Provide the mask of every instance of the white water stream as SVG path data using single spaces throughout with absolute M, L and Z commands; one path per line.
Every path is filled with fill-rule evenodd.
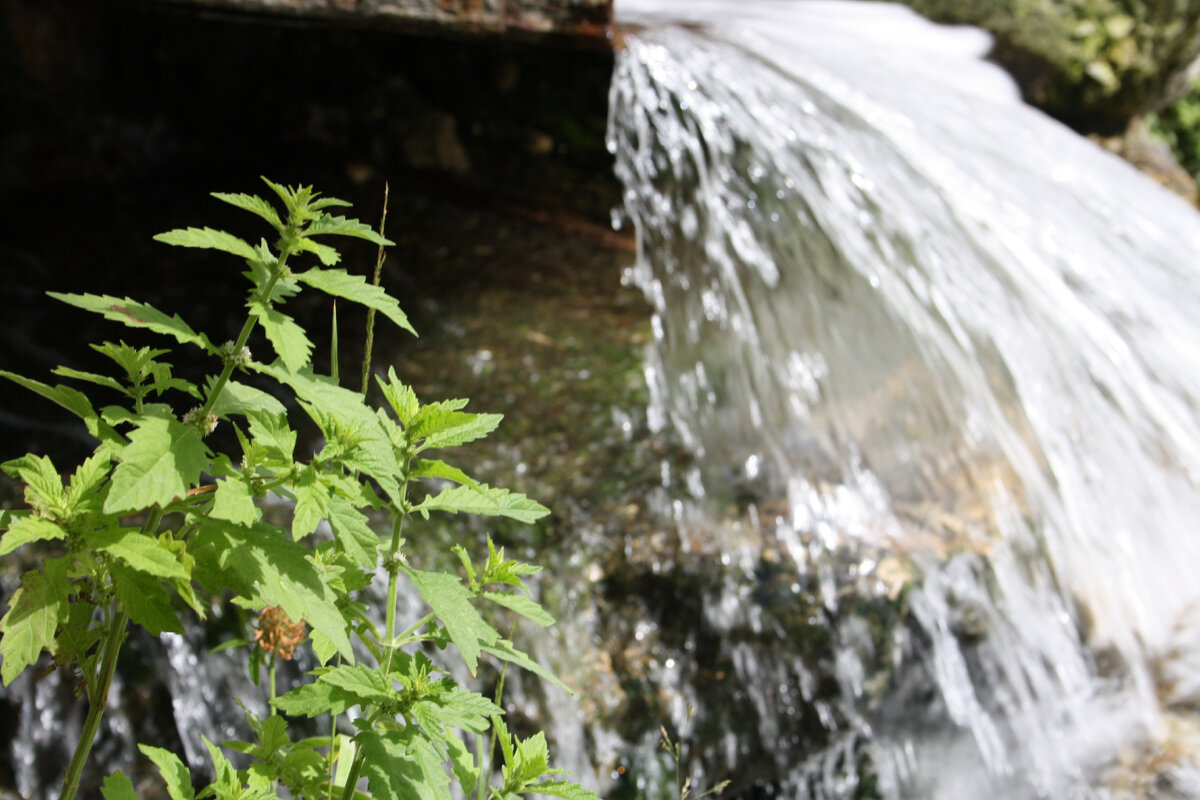
M 531 638 L 528 648 L 583 691 L 572 699 L 510 674 L 505 706 L 550 730 L 556 761 L 610 797 L 658 799 L 677 790 L 657 744 L 660 721 L 684 739 L 685 769 L 700 790 L 731 777 L 727 798 L 1200 798 L 1200 485 L 1200 215 L 1125 164 L 1020 103 L 1008 78 L 981 60 L 990 43 L 979 31 L 938 29 L 899 7 L 797 0 L 617 0 L 625 35 L 612 86 L 610 137 L 640 253 L 629 274 L 655 307 L 655 340 L 647 352 L 651 426 L 680 436 L 696 466 L 664 458 L 661 493 L 638 498 L 679 541 L 658 550 L 644 530 L 580 513 L 557 561 L 581 579 L 563 588 L 551 573 L 543 586 L 562 622 L 553 637 Z M 257 697 L 236 660 L 209 656 L 200 630 L 163 641 L 155 671 L 166 674 L 174 724 L 192 766 L 205 763 L 198 737 L 225 738 L 241 718 L 231 699 Z M 25 679 L 8 694 L 22 713 L 13 745 L 17 785 L 29 795 L 55 785 L 79 720 L 61 672 L 50 683 Z M 105 768 L 133 763 L 134 715 L 154 711 L 160 695 L 147 695 L 133 713 L 113 707 L 103 735 Z M 641 410 L 602 409 L 626 432 Z
M 1200 215 L 1132 168 L 1022 103 L 1004 74 L 980 60 L 989 43 L 977 30 L 936 28 L 897 6 L 789 0 L 621 0 L 616 13 L 628 28 L 612 88 L 610 142 L 640 248 L 632 276 L 656 308 L 656 337 L 647 372 L 657 398 L 657 424 L 676 428 L 703 464 L 695 494 L 711 500 L 749 489 L 774 538 L 809 572 L 832 569 L 820 552 L 862 542 L 891 555 L 862 566 L 883 584 L 912 579 L 905 601 L 918 640 L 900 661 L 883 696 L 864 704 L 853 651 L 837 654 L 845 702 L 861 711 L 823 753 L 788 753 L 794 768 L 775 790 L 800 796 L 855 797 L 868 770 L 885 798 L 1200 796 L 1196 707 L 1200 697 L 1200 281 Z M 925 675 L 931 692 L 905 692 L 909 673 Z M 749 687 L 765 679 L 747 662 L 738 677 Z

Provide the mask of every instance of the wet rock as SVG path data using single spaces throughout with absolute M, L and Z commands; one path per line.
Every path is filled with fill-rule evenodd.
M 1181 79 L 1200 53 L 1200 2 L 1196 0 L 1168 4 L 1142 0 L 1087 0 L 1080 2 L 1069 0 L 1006 0 L 989 3 L 965 3 L 954 0 L 905 0 L 906 4 L 934 21 L 981 26 L 997 37 L 991 58 L 1007 69 L 1019 83 L 1026 100 L 1080 130 L 1113 134 L 1122 131 L 1130 119 L 1164 106 L 1178 97 L 1187 82 Z

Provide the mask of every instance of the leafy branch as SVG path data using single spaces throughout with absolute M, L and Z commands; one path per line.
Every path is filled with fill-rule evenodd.
M 257 630 L 222 647 L 245 650 L 252 677 L 266 664 L 268 718 L 245 712 L 254 741 L 205 742 L 216 780 L 197 792 L 181 758 L 145 744 L 141 752 L 157 765 L 170 798 L 359 798 L 360 777 L 372 798 L 449 799 L 453 781 L 463 795 L 508 799 L 532 793 L 587 800 L 595 795 L 556 776 L 541 733 L 523 741 L 509 735 L 497 702 L 458 685 L 449 675 L 456 659 L 474 675 L 485 657 L 521 668 L 563 685 L 500 632 L 488 619 L 515 614 L 542 627 L 554 623 L 523 582 L 540 568 L 511 560 L 489 540 L 481 562 L 456 545 L 461 574 L 412 565 L 403 536 L 406 527 L 435 513 L 493 515 L 532 524 L 549 512 L 535 500 L 477 480 L 444 460 L 441 452 L 488 436 L 502 417 L 466 411 L 467 400 L 423 402 L 392 370 L 375 378 L 383 404 L 373 405 L 365 388 L 353 391 L 312 367 L 313 342 L 285 305 L 302 292 L 313 291 L 367 307 L 369 323 L 362 375 L 368 376 L 375 314 L 415 334 L 398 302 L 379 283 L 386 237 L 363 223 L 328 211 L 348 205 L 304 187 L 287 187 L 264 180 L 276 201 L 249 194 L 213 194 L 216 199 L 253 214 L 272 228 L 272 241 L 251 242 L 211 227 L 188 227 L 154 237 L 169 245 L 214 250 L 245 264 L 247 315 L 236 337 L 220 345 L 178 316 L 128 298 L 87 294 L 51 294 L 55 299 L 196 350 L 217 365 L 199 385 L 174 376 L 170 347 L 138 349 L 119 341 L 92 345 L 114 364 L 110 374 L 59 367 L 54 374 L 83 386 L 51 385 L 6 372 L 0 374 L 78 416 L 97 442 L 94 453 L 67 477 L 47 457 L 24 455 L 0 466 L 24 484 L 25 509 L 0 515 L 0 557 L 26 547 L 39 565 L 25 572 L 0 624 L 0 677 L 6 685 L 49 652 L 56 667 L 77 673 L 90 710 L 64 780 L 62 798 L 74 798 L 107 702 L 119 654 L 130 623 L 154 635 L 183 631 L 182 612 L 202 617 L 225 599 L 259 613 Z M 373 281 L 336 266 L 342 258 L 326 237 L 354 237 L 379 246 Z M 307 453 L 282 401 L 236 378 L 241 373 L 269 381 L 315 424 L 322 441 Z M 310 647 L 320 666 L 295 686 L 277 693 L 277 661 L 292 658 L 297 647 Z M 404 582 L 421 595 L 429 613 L 397 635 L 397 596 Z M 329 715 L 329 736 L 292 740 L 287 717 Z M 380 632 L 363 599 L 378 569 L 387 575 L 388 593 Z M 270 492 L 294 501 L 292 517 L 283 527 L 264 521 L 258 502 Z M 465 738 L 497 740 L 502 758 L 496 786 L 484 747 L 471 756 Z M 100 789 L 107 800 L 134 798 L 132 782 L 118 771 Z M 233 429 L 236 452 L 213 451 L 206 437 L 222 423 Z M 247 345 L 259 327 L 273 353 L 256 360 Z M 100 408 L 87 392 L 99 389 L 120 399 Z M 369 519 L 387 518 L 390 535 L 381 538 Z M 249 757 L 250 767 L 235 768 L 226 751 Z M 352 732 L 337 723 L 353 712 Z

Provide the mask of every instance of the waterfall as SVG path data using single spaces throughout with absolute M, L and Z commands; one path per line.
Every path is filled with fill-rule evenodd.
M 692 493 L 715 519 L 734 505 L 820 586 L 831 615 L 839 693 L 822 750 L 784 753 L 772 791 L 815 797 L 1079 797 L 1200 795 L 1196 753 L 1200 612 L 1200 414 L 1200 216 L 1132 168 L 1022 103 L 1007 77 L 981 59 L 989 43 L 977 30 L 939 28 L 896 6 L 824 2 L 625 0 L 617 10 L 627 29 L 611 91 L 609 136 L 639 252 L 630 274 L 656 310 L 646 372 L 655 398 L 650 423 L 676 431 L 698 459 Z M 865 588 L 901 603 L 904 631 L 881 690 L 863 689 L 876 653 L 863 621 L 838 598 Z M 743 658 L 737 671 L 762 719 L 787 727 L 780 693 L 803 693 L 804 662 L 766 664 Z

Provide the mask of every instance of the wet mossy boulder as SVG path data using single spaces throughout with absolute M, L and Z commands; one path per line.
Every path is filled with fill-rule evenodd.
M 1200 54 L 1200 0 L 933 0 L 901 0 L 935 22 L 976 25 L 990 31 L 997 39 L 991 58 L 1010 72 L 1019 84 L 1027 101 L 1083 132 L 1117 133 L 1133 118 L 1161 108 L 1184 93 L 1188 87 L 1187 71 Z

